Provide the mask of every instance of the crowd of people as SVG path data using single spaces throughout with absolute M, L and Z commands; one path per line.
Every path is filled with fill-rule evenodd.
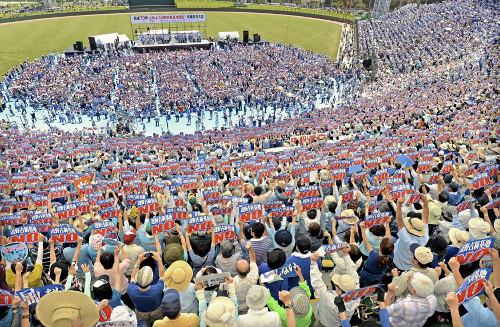
M 48 56 L 31 63 L 26 63 L 8 73 L 2 89 L 6 103 L 15 103 L 17 110 L 27 111 L 36 110 L 49 111 L 49 117 L 63 116 L 62 121 L 76 123 L 80 122 L 66 117 L 84 115 L 98 119 L 111 117 L 115 113 L 124 110 L 141 119 L 165 117 L 167 121 L 175 117 L 178 122 L 180 116 L 202 116 L 222 112 L 226 116 L 251 111 L 256 108 L 273 111 L 280 109 L 293 115 L 306 110 L 313 109 L 317 102 L 329 103 L 338 92 L 338 85 L 351 78 L 351 74 L 337 70 L 328 58 L 284 45 L 264 45 L 246 46 L 233 44 L 210 50 L 194 50 L 140 53 L 135 53 L 128 49 L 91 56 L 61 57 Z
M 203 106 L 235 102 L 243 95 L 245 103 L 287 103 L 286 91 L 303 100 L 319 91 L 331 76 L 350 76 L 340 105 L 306 110 L 286 120 L 194 134 L 110 137 L 88 131 L 78 132 L 19 130 L 5 123 L 0 126 L 0 210 L 2 257 L 0 268 L 0 326 L 274 326 L 435 326 L 440 325 L 497 327 L 500 320 L 499 122 L 498 75 L 499 48 L 487 37 L 500 30 L 490 22 L 496 4 L 489 1 L 455 1 L 401 9 L 387 16 L 393 38 L 369 32 L 378 45 L 377 54 L 393 52 L 397 43 L 405 64 L 418 61 L 420 51 L 411 51 L 410 40 L 397 37 L 409 29 L 403 14 L 419 18 L 413 30 L 418 39 L 427 40 L 429 29 L 437 36 L 446 25 L 454 36 L 463 33 L 460 19 L 473 19 L 468 40 L 447 39 L 429 40 L 430 56 L 447 53 L 447 59 L 413 69 L 387 70 L 394 62 L 380 58 L 377 81 L 365 84 L 360 73 L 347 73 L 327 65 L 326 59 L 285 46 L 234 47 L 229 50 L 174 52 L 164 62 L 153 53 L 144 55 L 158 65 L 143 65 L 142 56 L 114 55 L 106 59 L 78 58 L 49 63 L 39 61 L 9 75 L 9 90 L 35 102 L 46 96 L 67 100 L 67 89 L 80 96 L 81 107 L 109 94 L 128 109 L 156 92 L 163 104 Z M 68 84 L 70 68 L 76 66 L 89 78 L 84 87 Z M 477 42 L 475 48 L 459 47 L 456 42 Z M 462 17 L 453 14 L 452 3 L 464 10 Z M 433 14 L 445 12 L 438 23 Z M 29 81 L 44 81 L 48 88 Z M 234 51 L 244 54 L 240 59 L 233 56 Z

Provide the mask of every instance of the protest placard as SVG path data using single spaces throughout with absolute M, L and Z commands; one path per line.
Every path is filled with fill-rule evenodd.
M 293 208 L 295 207 L 282 207 L 278 208 L 273 208 L 269 210 L 269 215 L 273 217 L 291 217 L 293 214 L 295 209 Z
M 476 190 L 490 185 L 493 184 L 492 180 L 491 180 L 489 175 L 487 172 L 483 172 L 481 173 L 477 173 L 475 177 L 473 179 L 471 187 L 470 186 L 471 190 Z
M 217 244 L 221 243 L 225 240 L 234 240 L 235 236 L 236 236 L 235 232 L 235 228 L 234 225 L 224 224 L 220 224 L 222 225 L 218 225 L 214 226 L 215 239 Z
M 0 220 L 3 225 L 13 226 L 14 225 L 21 225 L 23 222 L 23 215 L 20 213 L 16 213 L 14 214 L 10 214 L 2 216 L 0 216 Z
M 366 228 L 370 228 L 376 225 L 385 224 L 386 221 L 391 219 L 391 213 L 389 212 L 377 212 L 379 213 L 374 213 L 365 218 L 365 220 L 364 220 Z
M 201 283 L 203 286 L 205 288 L 214 286 L 219 285 L 226 282 L 226 278 L 231 276 L 229 272 L 224 272 L 222 273 L 216 273 L 198 277 L 194 279 L 195 283 Z
M 269 271 L 260 275 L 260 282 L 263 283 L 272 283 L 276 281 L 282 280 L 286 278 L 297 277 L 297 275 L 294 269 L 296 265 L 295 263 L 291 263 L 287 265 L 280 268 Z
M 420 193 L 412 192 L 406 196 L 406 199 L 405 204 L 408 205 L 415 203 L 419 201 L 420 201 L 421 197 Z
M 13 294 L 7 290 L 3 289 L 0 289 L 0 307 L 5 306 L 12 306 Z
M 188 220 L 187 232 L 190 233 L 201 231 L 205 231 L 210 230 L 213 224 L 213 223 L 209 216 L 203 216 L 199 216 L 193 217 Z
M 321 256 L 325 256 L 343 249 L 350 246 L 349 245 L 349 244 L 345 242 L 340 242 L 342 243 L 325 244 L 320 247 L 317 251 L 317 253 Z
M 142 200 L 137 200 L 136 205 L 138 210 L 140 214 L 146 214 L 149 212 L 159 211 L 160 206 L 156 199 L 140 199 Z
M 49 285 L 40 287 L 30 288 L 26 288 L 16 292 L 15 295 L 19 296 L 23 302 L 27 302 L 30 306 L 38 303 L 43 296 L 52 292 L 60 291 L 64 290 L 64 286 L 57 284 Z
M 392 195 L 395 201 L 396 201 L 400 198 L 404 198 L 404 197 L 412 192 L 413 188 L 410 184 L 401 184 L 397 185 L 393 185 L 391 188 Z
M 50 199 L 56 199 L 66 197 L 68 194 L 68 190 L 67 192 L 66 186 L 56 186 L 58 187 L 53 187 L 49 188 L 49 195 Z
M 57 243 L 76 243 L 78 239 L 78 234 L 73 226 L 68 224 L 62 224 L 58 226 L 51 229 L 49 233 L 51 239 L 52 239 Z
M 341 198 L 342 196 L 342 202 L 347 203 L 351 202 L 354 198 L 354 192 L 353 190 L 349 190 L 342 193 Z
M 368 204 L 369 208 L 369 212 L 372 212 L 377 209 L 382 205 L 382 201 L 372 200 L 370 200 Z
M 147 198 L 147 195 L 145 194 L 128 194 L 126 197 L 126 201 L 127 205 L 132 206 L 132 205 L 136 205 L 136 202 L 139 200 L 143 200 Z
M 99 213 L 102 219 L 107 219 L 116 218 L 120 215 L 121 211 L 119 207 L 111 206 L 100 210 Z
M 313 198 L 305 198 L 300 200 L 303 210 L 305 211 L 313 209 L 318 209 L 322 207 L 323 205 L 323 198 L 319 197 L 315 197 Z
M 92 228 L 95 232 L 96 233 L 100 234 L 105 237 L 106 236 L 116 231 L 116 228 L 113 222 L 108 220 L 103 220 L 105 221 L 101 221 L 95 222 L 92 226 Z
M 384 186 L 380 185 L 374 185 L 369 187 L 369 193 L 371 197 L 377 196 L 383 192 L 384 190 Z
M 262 220 L 264 217 L 263 209 L 261 204 L 242 204 L 238 206 L 239 219 L 244 222 L 247 223 L 251 221 L 258 220 Z
M 169 215 L 173 218 L 171 219 L 177 220 L 188 219 L 189 215 L 187 208 L 183 207 L 176 207 L 174 208 L 167 208 L 165 214 Z
M 11 242 L 33 243 L 37 243 L 39 235 L 41 235 L 38 231 L 37 227 L 34 225 L 25 225 L 27 226 L 23 226 L 15 228 L 10 231 L 10 238 Z
M 493 247 L 495 239 L 493 238 L 482 238 L 484 239 L 472 240 L 462 245 L 456 255 L 458 262 L 462 265 L 474 262 L 480 259 L 485 255 L 489 254 L 491 248 Z
M 170 214 L 165 214 L 167 215 L 162 215 L 150 218 L 152 235 L 153 234 L 154 235 L 168 231 L 174 228 L 175 228 L 175 222 L 173 218 Z
M 492 269 L 488 268 L 479 268 L 470 275 L 465 278 L 464 277 L 464 281 L 457 290 L 456 293 L 458 300 L 459 304 L 466 302 L 476 296 L 478 296 L 484 293 L 484 289 L 486 282 L 487 282 L 492 271 Z
M 27 258 L 28 254 L 28 249 L 25 243 L 19 242 L 13 242 L 15 243 L 10 243 L 3 246 L 1 250 L 2 258 L 4 258 L 7 262 L 11 262 L 22 261 Z
M 361 299 L 367 296 L 371 296 L 372 295 L 376 292 L 378 288 L 382 287 L 381 283 L 376 285 L 369 286 L 362 288 L 356 289 L 342 294 L 342 298 L 345 302 L 349 302 L 355 300 Z
M 299 194 L 300 198 L 318 197 L 320 194 L 318 187 L 313 185 L 314 186 L 304 186 L 299 188 Z

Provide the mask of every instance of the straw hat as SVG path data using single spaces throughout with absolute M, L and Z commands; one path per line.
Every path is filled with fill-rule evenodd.
M 465 231 L 464 231 L 454 227 L 449 230 L 448 234 L 449 238 L 453 245 L 460 247 L 464 244 L 469 241 L 469 234 Z
M 96 307 L 91 298 L 81 292 L 67 290 L 69 291 L 52 292 L 42 297 L 36 308 L 36 315 L 38 319 L 44 326 L 49 327 L 70 326 L 75 325 L 76 320 L 80 319 L 83 327 L 94 327 L 99 320 L 99 314 Z
M 357 217 L 352 209 L 348 209 L 341 212 L 341 217 L 345 219 L 342 220 L 347 224 L 353 225 L 354 224 L 359 221 L 359 218 Z
M 474 239 L 479 239 L 487 237 L 489 232 L 490 232 L 490 226 L 487 222 L 480 218 L 471 218 L 468 223 L 469 231 L 471 235 Z
M 416 236 L 423 237 L 425 234 L 424 224 L 421 219 L 412 217 L 414 218 L 405 218 L 404 221 L 405 226 L 408 232 Z
M 291 306 L 294 312 L 296 317 L 301 317 L 306 316 L 310 309 L 310 300 L 304 290 L 297 286 L 290 290 L 291 298 Z
M 346 274 L 333 274 L 331 278 L 331 281 L 336 285 L 342 289 L 342 291 L 347 292 L 351 291 L 357 288 L 357 284 L 356 281 L 353 276 Z
M 193 276 L 193 271 L 190 265 L 186 262 L 182 260 L 179 260 L 172 263 L 165 272 L 163 276 L 163 279 L 167 287 L 176 289 L 180 292 L 185 291 L 188 287 L 190 283 Z
M 226 327 L 234 316 L 235 307 L 233 302 L 227 297 L 223 297 L 219 296 L 212 299 L 206 311 L 204 319 L 207 326 L 212 327 Z

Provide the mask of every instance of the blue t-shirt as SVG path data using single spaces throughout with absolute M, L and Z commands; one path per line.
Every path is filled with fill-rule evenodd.
M 121 305 L 121 296 L 120 292 L 113 288 L 112 291 L 112 297 L 108 302 L 112 309 L 113 308 L 114 308 Z
M 373 249 L 369 254 L 367 259 L 363 266 L 360 272 L 360 279 L 369 284 L 378 283 L 382 279 L 385 266 L 380 267 L 378 263 L 378 259 L 380 255 Z
M 478 326 L 485 327 L 498 327 L 498 323 L 494 313 L 489 309 L 483 306 L 480 301 L 479 297 L 475 297 L 462 304 L 467 309 L 468 313 L 464 315 L 461 319 L 464 327 L 474 327 Z
M 288 290 L 288 278 L 284 278 L 284 279 L 280 281 L 276 281 L 272 283 L 264 283 L 266 288 L 268 288 L 272 297 L 276 300 L 278 301 L 279 299 L 278 295 L 279 291 L 284 290 Z M 259 275 L 271 271 L 271 270 L 267 264 L 268 263 L 262 263 L 259 267 Z
M 405 227 L 397 232 L 398 238 L 397 242 L 395 243 L 394 254 L 394 263 L 398 269 L 405 271 L 410 270 L 413 266 L 412 262 L 413 256 L 410 249 L 411 244 L 416 243 L 424 247 L 427 243 L 429 238 L 428 233 L 428 226 L 426 223 L 424 226 L 424 236 L 420 237 L 409 233 Z
M 130 283 L 127 289 L 127 293 L 134 304 L 137 310 L 141 312 L 150 312 L 158 308 L 161 304 L 163 297 L 163 291 L 164 285 L 163 280 L 159 280 L 159 281 L 151 285 L 149 289 L 145 291 L 140 290 L 140 288 L 133 282 Z

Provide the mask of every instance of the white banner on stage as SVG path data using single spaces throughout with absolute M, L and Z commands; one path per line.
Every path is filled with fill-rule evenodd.
M 131 24 L 154 24 L 177 23 L 185 23 L 206 22 L 206 14 L 167 14 L 165 15 L 143 15 L 139 16 L 133 15 L 131 17 Z

